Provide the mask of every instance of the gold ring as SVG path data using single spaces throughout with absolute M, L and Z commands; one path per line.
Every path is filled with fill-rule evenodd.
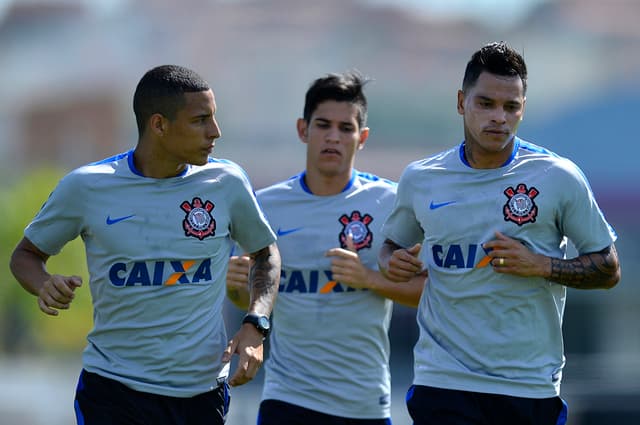
M 505 265 L 503 264 L 505 263 L 504 258 L 499 258 L 499 265 L 501 266 Z

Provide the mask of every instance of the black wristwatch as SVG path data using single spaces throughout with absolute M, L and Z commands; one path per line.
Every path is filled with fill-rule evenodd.
M 242 321 L 242 324 L 249 323 L 255 326 L 263 335 L 266 338 L 268 335 L 271 327 L 269 318 L 264 315 L 259 315 L 254 313 L 250 313 L 245 315 Z

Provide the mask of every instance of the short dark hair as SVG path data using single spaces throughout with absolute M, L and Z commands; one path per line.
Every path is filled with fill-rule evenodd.
M 519 76 L 523 84 L 523 93 L 526 93 L 527 85 L 527 68 L 523 56 L 513 49 L 506 43 L 502 41 L 487 44 L 473 54 L 471 58 L 467 64 L 463 80 L 462 90 L 465 92 L 476 83 L 481 73 L 486 72 L 501 76 Z
M 192 70 L 181 66 L 173 65 L 164 65 L 149 69 L 141 79 L 136 88 L 133 99 L 133 108 L 140 137 L 144 132 L 147 121 L 153 114 L 158 113 L 171 120 L 175 119 L 178 110 L 185 105 L 184 93 L 206 91 L 210 89 L 209 85 L 202 77 Z
M 362 128 L 366 125 L 367 115 L 367 100 L 363 90 L 364 85 L 370 80 L 366 78 L 357 70 L 352 70 L 341 74 L 337 73 L 331 73 L 314 81 L 306 92 L 304 109 L 303 114 L 303 118 L 308 124 L 313 113 L 319 104 L 325 101 L 330 100 L 341 102 L 348 102 L 356 105 L 359 110 L 357 119 L 359 127 Z

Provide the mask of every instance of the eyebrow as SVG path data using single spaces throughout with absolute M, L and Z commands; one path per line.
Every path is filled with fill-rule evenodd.
M 191 119 L 195 120 L 198 119 L 207 118 L 211 116 L 214 116 L 214 114 L 210 113 L 199 113 L 194 115 L 193 116 L 192 114 Z
M 312 120 L 315 122 L 316 122 L 320 121 L 324 123 L 330 123 L 331 121 L 332 120 L 325 118 L 321 117 L 317 117 Z M 351 121 L 338 121 L 338 124 L 347 125 L 353 125 L 355 124 Z
M 476 95 L 475 98 L 479 100 L 495 102 L 497 100 L 494 98 L 483 95 Z M 504 102 L 506 104 L 510 104 L 521 105 L 523 102 L 516 100 L 511 99 Z

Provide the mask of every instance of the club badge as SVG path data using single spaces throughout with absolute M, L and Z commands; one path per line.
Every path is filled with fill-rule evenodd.
M 348 216 L 344 213 L 338 220 L 343 224 L 343 228 L 339 235 L 339 240 L 342 248 L 347 249 L 346 241 L 349 234 L 351 234 L 355 248 L 358 250 L 365 248 L 371 248 L 373 236 L 368 226 L 373 220 L 372 216 L 368 214 L 363 215 L 358 211 L 354 211 Z
M 214 204 L 208 200 L 203 203 L 199 197 L 195 197 L 191 203 L 184 201 L 179 207 L 187 214 L 183 222 L 183 227 L 186 236 L 191 236 L 202 240 L 207 237 L 215 235 L 216 223 L 210 212 L 214 209 Z
M 534 186 L 528 189 L 526 185 L 521 183 L 516 186 L 515 190 L 513 187 L 508 187 L 504 192 L 508 199 L 503 209 L 505 221 L 512 221 L 520 226 L 529 222 L 534 223 L 538 212 L 538 208 L 533 199 L 540 193 Z

